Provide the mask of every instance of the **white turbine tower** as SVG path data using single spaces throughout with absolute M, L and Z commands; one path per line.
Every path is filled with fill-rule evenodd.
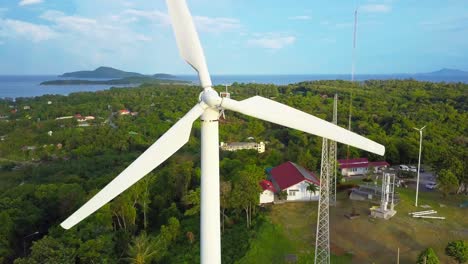
M 219 96 L 212 86 L 204 54 L 190 13 L 185 0 L 167 0 L 168 8 L 180 53 L 184 60 L 194 68 L 198 73 L 203 90 L 200 94 L 197 104 L 172 127 L 121 173 L 99 192 L 61 224 L 62 228 L 69 229 L 110 201 L 135 183 L 171 156 L 189 140 L 192 124 L 196 120 L 201 116 L 201 259 L 201 263 L 221 263 L 220 223 L 219 168 L 218 127 L 218 119 L 220 111 L 224 109 L 235 111 L 250 116 L 315 135 L 346 144 L 380 155 L 384 155 L 385 149 L 382 145 L 309 114 L 271 100 L 258 96 L 241 101 Z

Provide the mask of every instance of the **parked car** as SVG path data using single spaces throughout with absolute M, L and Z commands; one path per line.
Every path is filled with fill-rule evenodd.
M 417 168 L 414 166 L 410 166 L 408 167 L 409 171 L 416 172 L 417 172 Z
M 409 171 L 409 167 L 406 165 L 399 165 L 399 169 L 403 171 Z
M 438 185 L 434 182 L 428 182 L 430 183 L 426 183 L 425 186 L 427 188 L 432 190 L 436 188 L 437 186 Z
M 424 168 L 421 167 L 419 171 L 421 172 L 425 172 Z
M 405 181 L 401 179 L 397 179 L 399 180 L 396 180 L 396 186 L 398 187 L 402 187 L 406 188 L 408 187 Z

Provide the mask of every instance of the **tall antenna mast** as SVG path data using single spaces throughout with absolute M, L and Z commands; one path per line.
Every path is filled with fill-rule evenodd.
M 329 217 L 330 195 L 330 168 L 329 159 L 330 161 L 328 139 L 323 138 L 322 145 L 322 153 L 321 166 L 319 195 L 316 235 L 315 251 L 314 264 L 330 264 L 330 247 L 329 224 Z
M 354 84 L 355 78 L 355 70 L 356 50 L 356 43 L 357 23 L 357 14 L 358 8 L 356 7 L 354 14 L 354 22 L 353 41 L 352 60 L 352 65 L 351 80 Z M 349 115 L 348 126 L 348 130 L 352 131 L 351 130 L 352 111 L 353 91 L 351 86 L 350 101 Z M 349 158 L 349 144 L 347 147 L 347 161 Z
M 356 7 L 354 14 L 354 25 L 353 38 L 353 42 L 352 59 L 352 72 L 351 81 L 354 82 L 355 69 L 356 45 L 356 41 L 357 23 L 357 13 L 358 9 Z
M 337 151 L 337 145 L 336 141 L 334 141 L 330 140 L 329 145 L 329 164 L 330 170 L 329 168 L 330 181 L 329 185 L 330 189 L 330 205 L 336 205 L 336 197 L 337 173 L 336 169 Z M 337 112 L 338 94 L 335 94 L 334 98 L 333 111 L 333 116 L 332 123 L 336 125 L 337 125 Z

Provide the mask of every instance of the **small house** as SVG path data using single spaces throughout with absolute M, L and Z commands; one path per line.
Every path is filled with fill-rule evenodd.
M 387 168 L 389 166 L 389 162 L 383 161 L 369 162 L 367 158 L 357 158 L 353 159 L 340 159 L 339 158 L 338 163 L 341 170 L 341 175 L 346 176 L 363 175 L 367 173 L 369 169 L 369 168 L 373 168 L 374 172 Z
M 299 165 L 289 161 L 282 164 L 269 170 L 268 180 L 263 180 L 259 183 L 263 190 L 263 191 L 260 195 L 260 203 L 268 203 L 274 201 L 274 194 L 278 194 L 280 192 L 286 191 L 287 194 L 286 201 L 305 201 L 318 200 L 319 194 L 318 187 L 320 184 L 318 178 L 311 172 Z M 312 193 L 307 189 L 310 184 L 316 185 L 317 191 Z

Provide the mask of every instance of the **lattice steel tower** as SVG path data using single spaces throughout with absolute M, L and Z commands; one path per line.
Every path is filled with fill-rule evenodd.
M 337 145 L 336 141 L 330 141 L 329 144 L 329 148 L 330 148 L 329 152 L 330 180 L 330 205 L 335 205 L 336 203 L 336 196 L 337 174 L 336 166 L 337 156 Z M 333 115 L 333 119 L 332 121 L 336 126 L 337 122 L 337 110 L 338 96 L 339 95 L 335 94 L 334 98 Z
M 327 139 L 323 138 L 322 149 L 321 169 L 320 180 L 320 193 L 318 207 L 318 214 L 316 236 L 315 259 L 315 264 L 330 264 L 330 254 L 329 231 L 329 221 L 330 187 L 329 183 L 330 179 L 330 175 L 329 148 Z

